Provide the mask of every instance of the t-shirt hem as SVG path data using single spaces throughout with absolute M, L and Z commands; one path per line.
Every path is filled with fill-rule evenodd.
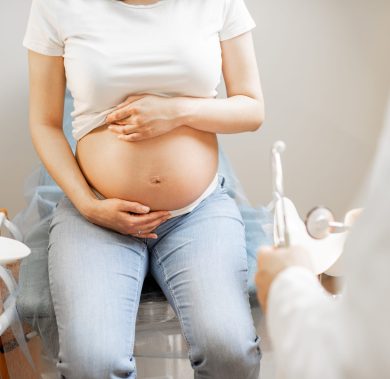
M 220 41 L 222 41 L 230 39 L 249 31 L 255 28 L 256 27 L 256 23 L 255 22 L 251 22 L 250 24 L 244 25 L 240 27 L 235 28 L 229 31 L 222 34 L 220 33 L 219 37 Z
M 78 141 L 86 135 L 92 131 L 102 125 L 97 125 L 88 128 L 84 128 L 81 130 L 72 130 L 72 135 L 76 142 Z
M 29 40 L 23 40 L 22 45 L 27 48 L 44 55 L 53 56 L 62 56 L 64 55 L 64 51 L 60 49 L 57 49 L 49 47 L 43 45 L 38 42 Z
M 94 129 L 98 127 L 96 126 L 89 128 L 84 130 L 78 131 L 73 130 L 72 133 L 73 138 L 77 141 L 76 142 L 80 140 L 80 139 L 86 135 Z

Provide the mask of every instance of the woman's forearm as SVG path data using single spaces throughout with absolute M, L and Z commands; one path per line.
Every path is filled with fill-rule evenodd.
M 256 131 L 262 124 L 264 120 L 264 104 L 262 100 L 255 99 L 248 96 L 237 95 L 224 99 L 183 97 L 177 98 L 178 104 L 178 118 L 181 125 L 186 125 L 196 129 L 214 133 L 227 134 L 244 132 L 249 131 Z
M 88 216 L 88 214 L 97 198 L 89 186 L 81 171 L 70 147 L 62 130 L 58 127 L 54 127 L 50 125 L 34 125 L 30 127 L 33 144 L 40 158 L 50 175 L 69 198 L 75 206 L 84 216 Z

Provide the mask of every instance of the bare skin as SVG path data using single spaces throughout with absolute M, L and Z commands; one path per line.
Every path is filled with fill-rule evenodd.
M 128 142 L 121 140 L 104 125 L 94 130 L 79 141 L 77 145 L 77 161 L 88 182 L 106 198 L 118 198 L 148 205 L 153 210 L 172 210 L 181 208 L 193 202 L 207 187 L 216 173 L 218 161 L 218 148 L 215 134 L 196 130 L 185 126 L 178 127 L 166 134 L 136 142 Z M 99 148 L 104 145 L 104 149 Z
M 304 248 L 299 246 L 294 246 L 287 248 L 276 248 L 269 246 L 260 248 L 258 254 L 258 270 L 255 278 L 257 290 L 257 297 L 265 313 L 267 311 L 268 297 L 269 291 L 272 283 L 279 273 L 292 266 L 301 266 L 312 270 L 312 264 L 310 260 L 310 256 Z
M 234 38 L 221 42 L 223 64 L 222 68 L 227 91 L 227 99 L 179 97 L 168 98 L 149 95 L 129 97 L 128 101 L 119 105 L 106 124 L 94 130 L 79 141 L 75 158 L 62 131 L 62 125 L 65 85 L 65 75 L 63 58 L 42 55 L 29 50 L 30 94 L 30 130 L 34 147 L 49 173 L 84 217 L 91 222 L 125 234 L 146 238 L 157 238 L 153 230 L 170 217 L 169 210 L 180 208 L 195 200 L 208 185 L 215 173 L 217 165 L 216 133 L 237 133 L 256 130 L 261 126 L 264 116 L 263 99 L 251 33 L 247 32 Z M 99 201 L 90 187 L 93 186 L 108 199 Z M 118 139 L 117 135 L 122 135 L 123 140 Z

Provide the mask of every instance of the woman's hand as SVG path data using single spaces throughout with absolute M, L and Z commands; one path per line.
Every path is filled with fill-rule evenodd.
M 259 301 L 262 306 L 263 310 L 266 310 L 269 290 L 273 281 L 280 272 L 292 266 L 301 266 L 312 270 L 312 265 L 309 254 L 304 248 L 297 246 L 293 246 L 288 248 L 284 248 L 264 247 L 260 249 L 258 259 L 258 270 L 255 279 L 257 290 L 257 296 Z
M 152 138 L 169 132 L 180 125 L 178 107 L 181 98 L 164 97 L 153 95 L 146 95 L 140 95 L 130 96 L 122 103 L 117 106 L 115 110 L 106 117 L 106 124 L 109 124 L 108 129 L 118 134 L 118 138 L 123 140 L 132 142 Z
M 89 221 L 93 223 L 113 230 L 125 235 L 132 235 L 139 238 L 151 238 L 156 239 L 157 235 L 151 232 L 170 217 L 170 211 L 154 211 L 150 212 L 150 208 L 138 203 L 113 198 L 115 199 L 106 199 L 102 200 L 94 199 L 93 204 L 83 215 Z

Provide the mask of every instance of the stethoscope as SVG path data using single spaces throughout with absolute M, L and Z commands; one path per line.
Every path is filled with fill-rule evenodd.
M 286 149 L 286 144 L 282 141 L 276 141 L 272 148 L 272 167 L 273 189 L 273 199 L 274 205 L 279 204 L 279 206 L 275 206 L 275 231 L 277 243 L 277 247 L 290 247 L 290 236 L 287 222 L 285 202 L 284 201 L 283 175 L 281 155 Z M 323 239 L 334 233 L 342 233 L 349 230 L 350 226 L 342 222 L 337 222 L 332 212 L 329 208 L 322 206 L 317 206 L 307 213 L 305 223 L 306 229 L 309 235 L 315 239 Z

